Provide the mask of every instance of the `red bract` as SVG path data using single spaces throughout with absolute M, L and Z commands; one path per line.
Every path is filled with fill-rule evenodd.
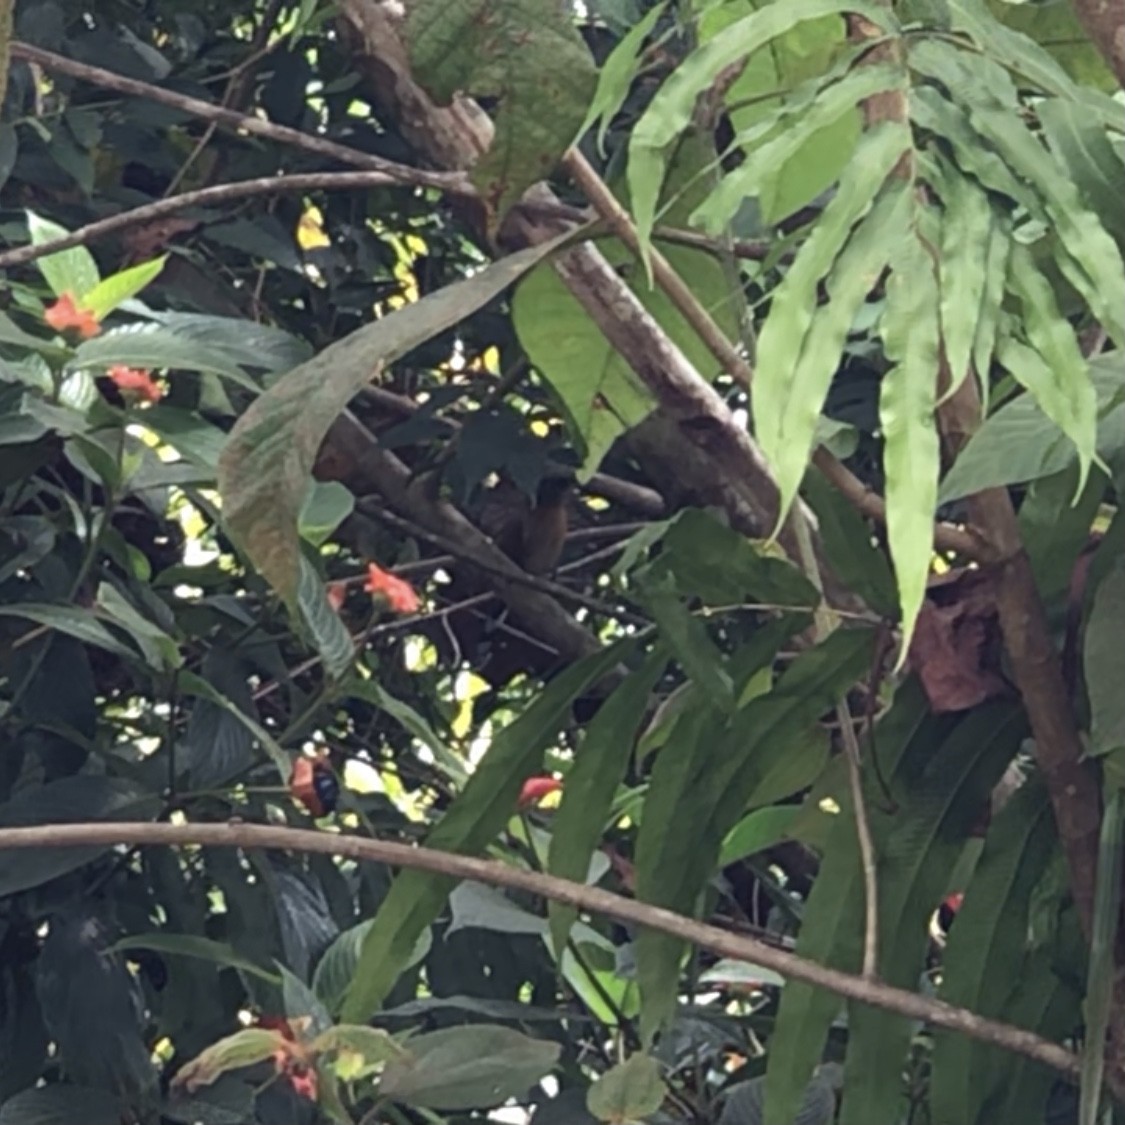
M 161 388 L 147 371 L 130 368 L 124 365 L 113 365 L 108 370 L 107 375 L 121 391 L 128 397 L 152 403 L 158 402 L 164 393 Z
M 409 583 L 384 570 L 374 563 L 369 563 L 368 568 L 368 576 L 364 586 L 366 592 L 384 597 L 392 610 L 397 613 L 406 614 L 417 612 L 421 606 L 421 601 L 414 589 Z
M 523 783 L 518 800 L 518 808 L 523 809 L 535 804 L 544 797 L 551 793 L 562 790 L 562 782 L 548 774 L 529 778 Z
M 101 331 L 97 317 L 89 310 L 81 309 L 77 307 L 71 294 L 63 293 L 54 304 L 47 307 L 44 312 L 44 319 L 49 326 L 60 332 L 71 329 L 75 330 L 84 338 L 93 337 Z
M 332 609 L 337 612 L 342 608 L 346 597 L 347 588 L 346 583 L 340 582 L 329 583 L 326 589 L 326 597 Z

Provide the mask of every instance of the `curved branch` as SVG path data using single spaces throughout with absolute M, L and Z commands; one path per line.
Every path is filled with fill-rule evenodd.
M 286 849 L 376 862 L 523 891 L 618 920 L 660 931 L 728 957 L 765 966 L 786 977 L 827 989 L 836 994 L 1001 1047 L 1037 1061 L 1073 1079 L 1078 1073 L 1079 1059 L 1074 1053 L 1029 1031 L 986 1018 L 959 1007 L 824 966 L 771 945 L 597 888 L 498 862 L 411 845 L 324 832 L 231 822 L 224 824 L 170 824 L 102 823 L 49 825 L 21 828 L 0 828 L 0 850 L 127 845 L 190 846 Z

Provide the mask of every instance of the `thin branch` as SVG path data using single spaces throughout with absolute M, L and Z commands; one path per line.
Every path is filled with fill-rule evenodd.
M 171 824 L 105 823 L 48 825 L 20 828 L 0 828 L 0 850 L 113 846 L 189 846 L 276 849 L 338 856 L 358 861 L 369 861 L 522 891 L 593 913 L 665 933 L 727 957 L 759 964 L 791 979 L 821 987 L 840 996 L 965 1035 L 1033 1059 L 1074 1080 L 1079 1071 L 1079 1058 L 1072 1052 L 1029 1031 L 983 1017 L 947 1003 L 829 968 L 751 937 L 733 934 L 714 926 L 598 888 L 488 860 L 393 842 L 324 832 L 231 822 L 226 824 Z
M 98 86 L 167 106 L 235 131 L 261 137 L 304 150 L 349 165 L 384 173 L 398 183 L 409 186 L 425 186 L 462 195 L 476 195 L 465 174 L 431 172 L 404 165 L 284 126 L 177 93 L 149 83 L 133 79 L 17 41 L 11 45 L 11 56 L 38 65 L 51 72 L 62 73 Z
M 254 196 L 322 190 L 347 190 L 402 184 L 401 179 L 383 172 L 362 171 L 356 172 L 314 173 L 263 177 L 200 189 L 150 203 L 93 222 L 48 242 L 20 247 L 0 254 L 0 269 L 17 266 L 78 245 L 87 245 L 122 229 L 139 226 L 177 212 L 198 206 L 202 207 Z

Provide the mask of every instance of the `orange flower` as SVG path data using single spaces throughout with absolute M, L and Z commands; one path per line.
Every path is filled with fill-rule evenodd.
M 339 612 L 345 602 L 347 591 L 347 583 L 343 582 L 334 582 L 328 584 L 326 588 L 326 597 L 331 607 L 334 611 Z
M 523 809 L 536 804 L 544 797 L 551 793 L 557 792 L 562 789 L 562 782 L 552 776 L 542 775 L 528 778 L 523 784 L 517 802 L 518 808 Z
M 108 370 L 107 375 L 128 398 L 155 403 L 159 401 L 163 393 L 161 388 L 147 371 L 130 368 L 124 365 L 113 365 Z
M 384 570 L 374 563 L 369 563 L 368 574 L 364 587 L 366 592 L 383 596 L 393 611 L 402 614 L 416 613 L 421 608 L 421 601 L 414 589 L 409 583 Z
M 100 331 L 100 325 L 93 312 L 77 307 L 71 294 L 63 293 L 56 302 L 45 309 L 44 316 L 46 323 L 57 331 L 75 329 L 82 338 L 89 338 L 97 335 Z

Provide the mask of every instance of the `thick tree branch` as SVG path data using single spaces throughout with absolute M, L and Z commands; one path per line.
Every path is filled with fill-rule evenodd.
M 322 832 L 233 822 L 226 824 L 154 824 L 110 823 L 47 825 L 25 828 L 0 828 L 0 850 L 53 847 L 140 846 L 190 846 L 277 849 L 338 856 L 354 860 L 379 862 L 395 867 L 422 870 L 459 880 L 466 879 L 530 893 L 589 912 L 663 932 L 724 956 L 761 965 L 787 978 L 812 984 L 847 998 L 966 1035 L 1033 1059 L 1072 1079 L 1078 1074 L 1079 1060 L 1072 1052 L 1031 1032 L 979 1016 L 965 1009 L 830 968 L 752 938 L 732 933 L 660 908 L 583 884 L 493 861 L 393 842 Z

